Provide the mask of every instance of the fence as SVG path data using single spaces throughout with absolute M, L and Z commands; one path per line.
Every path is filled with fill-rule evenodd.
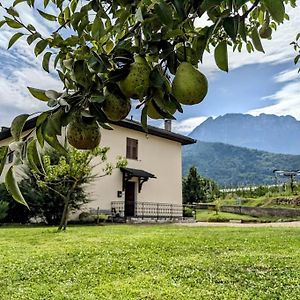
M 137 202 L 130 203 L 129 207 L 133 207 L 133 212 L 132 217 L 149 218 L 157 218 L 155 219 L 164 218 L 171 218 L 169 219 L 175 218 L 182 217 L 183 209 L 182 205 L 173 204 L 165 203 L 145 202 L 141 202 L 137 201 Z M 121 216 L 126 216 L 125 207 L 125 201 L 112 201 L 111 204 L 112 212 Z M 128 201 L 127 203 L 126 205 L 128 205 Z

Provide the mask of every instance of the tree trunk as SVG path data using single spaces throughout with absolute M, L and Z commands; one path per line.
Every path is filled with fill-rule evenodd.
M 59 231 L 64 230 L 66 229 L 68 216 L 69 206 L 69 197 L 66 197 L 64 200 L 64 208 L 60 223 L 58 229 Z

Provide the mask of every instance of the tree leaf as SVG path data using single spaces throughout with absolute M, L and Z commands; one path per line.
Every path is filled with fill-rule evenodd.
M 46 40 L 40 40 L 36 45 L 34 49 L 34 52 L 36 56 L 37 56 L 43 52 L 47 46 L 48 45 L 48 41 Z
M 245 20 L 243 18 L 240 20 L 239 27 L 239 33 L 241 37 L 243 40 L 243 41 L 247 42 L 247 29 L 245 24 Z
M 264 3 L 267 9 L 272 17 L 277 23 L 281 23 L 284 21 L 285 13 L 285 8 L 284 4 L 282 0 L 263 0 Z
M 172 28 L 173 20 L 172 11 L 169 5 L 163 1 L 158 2 L 160 3 L 155 4 L 154 9 L 159 18 L 162 23 Z
M 24 114 L 17 116 L 12 122 L 10 130 L 11 132 L 11 134 L 15 141 L 19 141 L 20 139 L 21 134 L 23 130 L 25 123 L 30 115 L 28 114 Z
M 251 34 L 251 38 L 254 46 L 256 50 L 264 53 L 264 51 L 259 35 L 258 31 L 256 27 L 255 26 L 252 30 Z
M 49 4 L 49 0 L 44 0 L 44 7 L 45 9 L 48 5 Z
M 228 59 L 227 42 L 225 41 L 221 41 L 217 46 L 214 53 L 215 61 L 218 67 L 222 70 L 226 72 L 228 72 Z
M 47 72 L 49 72 L 49 63 L 52 53 L 50 52 L 46 52 L 44 55 L 43 59 L 42 64 L 43 69 Z
M 32 95 L 34 97 L 38 99 L 39 100 L 48 102 L 51 99 L 47 97 L 45 93 L 47 92 L 44 90 L 34 88 L 30 87 L 27 87 L 29 91 Z
M 35 33 L 33 34 L 28 36 L 27 38 L 27 42 L 30 46 L 37 38 L 41 38 L 41 37 L 40 33 Z
M 100 17 L 97 15 L 93 23 L 91 31 L 92 37 L 95 39 L 99 39 L 104 33 L 105 32 L 103 23 Z
M 14 7 L 20 3 L 27 1 L 28 0 L 15 0 L 13 3 L 13 5 Z
M 47 20 L 52 21 L 56 21 L 57 19 L 57 17 L 53 15 L 46 13 L 38 9 L 37 10 L 41 16 Z
M 239 17 L 226 17 L 228 18 L 224 18 L 223 25 L 225 31 L 230 37 L 235 42 L 239 27 Z
M 146 104 L 142 110 L 141 117 L 141 123 L 142 127 L 146 133 L 148 132 L 147 119 L 147 112 L 148 108 Z
M 11 166 L 8 171 L 5 177 L 5 184 L 8 191 L 12 196 L 15 201 L 21 204 L 26 206 L 29 209 L 27 202 L 25 200 L 22 195 L 16 180 L 13 171 L 13 166 Z
M 44 147 L 44 143 L 43 128 L 44 126 L 43 125 L 39 127 L 36 130 L 36 136 L 39 143 L 41 147 Z
M 21 33 L 17 33 L 15 34 L 14 34 L 10 40 L 8 45 L 8 49 L 12 47 L 15 42 L 25 34 Z
M 8 152 L 9 147 L 7 146 L 3 146 L 1 147 L 0 148 L 0 177 L 1 175 L 5 165 Z
M 44 140 L 53 148 L 63 155 L 67 156 L 68 154 L 67 150 L 63 147 L 61 143 L 59 142 L 55 133 L 55 128 L 51 126 L 54 124 L 50 122 L 47 122 L 42 133 L 43 133 Z
M 178 15 L 182 20 L 186 18 L 186 15 L 184 7 L 184 1 L 182 0 L 172 0 L 173 3 L 176 9 Z
M 23 25 L 16 21 L 12 19 L 5 17 L 6 24 L 10 27 L 16 29 L 23 28 Z
M 28 144 L 27 149 L 27 159 L 31 169 L 38 173 L 43 173 L 44 171 L 42 161 L 40 157 L 39 153 L 37 149 L 37 140 L 35 139 Z

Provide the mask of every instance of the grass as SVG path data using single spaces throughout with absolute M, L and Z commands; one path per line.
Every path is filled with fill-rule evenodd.
M 300 228 L 190 228 L 182 226 L 141 226 L 117 225 L 119 226 L 70 227 L 66 232 L 58 233 L 53 228 L 0 228 L 0 300 L 43 300 L 70 299 L 74 300 L 111 299 L 115 300 L 152 299 L 270 299 L 299 299 L 300 289 Z
M 257 218 L 251 216 L 245 215 L 241 215 L 232 213 L 222 212 L 218 212 L 218 214 L 216 214 L 216 212 L 212 210 L 208 210 L 200 209 L 201 210 L 197 210 L 196 216 L 196 220 L 198 221 L 205 222 L 227 222 L 231 220 L 251 221 L 257 221 Z
M 241 206 L 256 207 L 279 208 L 299 208 L 299 206 L 291 204 L 282 204 L 278 205 L 274 204 L 272 200 L 278 198 L 287 198 L 291 199 L 295 198 L 299 198 L 299 195 L 290 195 L 286 196 L 282 195 L 275 196 L 265 195 L 267 196 L 257 197 L 255 198 L 239 197 L 241 200 Z M 233 198 L 223 199 L 220 199 L 221 204 L 224 205 L 237 205 L 237 201 L 236 199 L 237 197 Z
M 200 209 L 201 210 L 197 210 L 196 219 L 197 221 L 204 222 L 228 222 L 232 220 L 246 222 L 268 223 L 271 222 L 283 222 L 300 221 L 300 215 L 298 218 L 297 216 L 293 217 L 271 216 L 255 217 L 248 215 L 230 213 L 224 212 L 219 212 L 217 215 L 214 210 L 210 210 Z

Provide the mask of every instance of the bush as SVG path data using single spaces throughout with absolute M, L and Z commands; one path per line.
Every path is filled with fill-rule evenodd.
M 188 207 L 184 207 L 183 210 L 183 217 L 193 217 L 193 209 Z
M 7 215 L 8 208 L 9 206 L 8 202 L 2 201 L 0 201 L 0 221 L 6 217 Z

